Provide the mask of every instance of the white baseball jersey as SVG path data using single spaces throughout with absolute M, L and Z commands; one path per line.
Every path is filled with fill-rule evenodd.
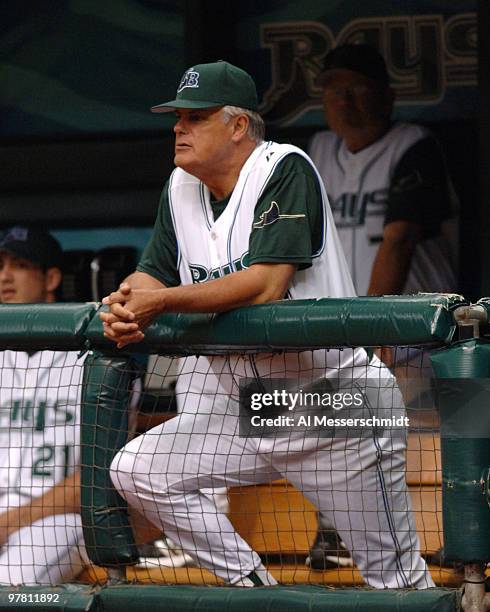
M 242 168 L 237 184 L 223 213 L 214 221 L 211 207 L 209 190 L 196 178 L 179 168 L 173 171 L 169 187 L 169 199 L 174 227 L 179 248 L 179 271 L 182 284 L 190 284 L 195 281 L 191 273 L 197 264 L 211 270 L 228 267 L 232 273 L 238 269 L 237 262 L 242 262 L 249 249 L 250 230 L 254 221 L 254 212 L 258 199 L 279 163 L 288 155 L 293 153 L 301 156 L 311 162 L 303 151 L 294 146 L 267 142 L 256 148 Z M 318 252 L 314 253 L 312 267 L 296 273 L 289 294 L 292 299 L 322 297 L 344 297 L 354 295 L 354 289 L 325 194 L 323 194 L 323 242 Z M 280 206 L 278 206 L 276 215 L 280 217 Z
M 291 145 L 266 142 L 255 149 L 242 168 L 238 181 L 228 204 L 217 220 L 213 220 L 209 191 L 198 179 L 179 168 L 174 170 L 169 185 L 169 200 L 174 228 L 179 248 L 179 272 L 182 284 L 194 283 L 193 269 L 223 270 L 225 274 L 240 269 L 249 249 L 250 230 L 254 222 L 254 214 L 256 203 L 278 165 L 287 155 L 297 154 L 312 162 L 303 151 Z M 312 267 L 295 272 L 288 294 L 291 299 L 326 297 L 349 297 L 355 294 L 348 267 L 339 240 L 326 195 L 322 188 L 323 208 L 323 241 L 317 252 L 313 254 Z M 365 351 L 361 349 L 354 352 L 320 351 L 314 353 L 323 369 L 327 367 L 327 374 L 338 376 L 338 369 L 350 367 L 354 358 L 358 376 L 364 376 L 367 359 Z M 280 215 L 280 206 L 271 214 Z M 291 358 L 291 363 L 299 361 L 296 356 Z M 298 368 L 292 365 L 292 373 Z M 351 376 L 357 373 L 350 371 Z M 310 358 L 305 354 L 304 359 Z
M 0 504 L 8 493 L 9 506 L 26 503 L 30 499 L 41 495 L 75 470 L 80 460 L 79 440 L 80 414 L 80 399 L 83 362 L 77 358 L 77 352 L 67 352 L 43 350 L 30 355 L 24 352 L 6 350 L 0 354 Z
M 355 154 L 348 151 L 343 140 L 334 133 L 328 131 L 317 133 L 312 139 L 309 152 L 321 175 L 327 192 L 340 238 L 356 290 L 359 295 L 367 294 L 373 263 L 382 238 L 390 187 L 397 165 L 407 151 L 416 143 L 431 135 L 424 127 L 397 122 L 383 137 Z M 440 235 L 417 243 L 403 293 L 415 293 L 419 291 L 440 292 L 455 291 L 456 279 L 451 261 L 451 248 L 444 236 Z

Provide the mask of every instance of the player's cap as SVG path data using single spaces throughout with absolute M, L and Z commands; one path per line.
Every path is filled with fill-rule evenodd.
M 251 76 L 243 70 L 225 61 L 221 60 L 216 62 L 196 65 L 186 70 L 179 84 L 175 99 L 152 107 L 151 112 L 169 112 L 179 108 L 188 109 L 201 109 L 229 105 L 256 111 L 258 107 L 258 98 L 255 84 Z
M 323 86 L 331 73 L 332 70 L 339 69 L 347 69 L 361 74 L 384 85 L 389 85 L 389 77 L 384 59 L 374 47 L 364 44 L 345 44 L 337 47 L 330 51 L 325 58 L 323 70 L 318 76 L 315 81 L 317 85 Z
M 58 241 L 46 231 L 34 228 L 22 226 L 14 226 L 3 233 L 0 237 L 0 252 L 7 252 L 16 256 L 33 262 L 44 268 L 57 267 L 61 268 L 62 264 L 62 250 Z

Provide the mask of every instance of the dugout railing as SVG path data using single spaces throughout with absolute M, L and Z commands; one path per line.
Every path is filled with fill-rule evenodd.
M 148 329 L 143 343 L 119 352 L 103 337 L 97 304 L 0 305 L 0 347 L 20 351 L 47 349 L 88 351 L 84 373 L 82 420 L 82 514 L 87 551 L 93 563 L 109 568 L 112 585 L 99 588 L 70 585 L 52 589 L 77 609 L 132 610 L 136 596 L 147 608 L 157 603 L 167 610 L 198 609 L 197 600 L 207 609 L 246 610 L 253 604 L 258 609 L 284 609 L 285 602 L 292 611 L 315 605 L 339 611 L 375 606 L 379 609 L 448 610 L 459 609 L 461 590 L 440 588 L 422 591 L 331 590 L 316 586 L 284 586 L 267 589 L 208 589 L 190 586 L 116 585 L 125 576 L 125 568 L 137 561 L 138 555 L 125 504 L 113 488 L 107 468 L 127 437 L 128 395 L 135 373 L 133 353 L 164 355 L 220 355 L 242 353 L 301 351 L 330 347 L 390 347 L 403 346 L 431 348 L 435 376 L 447 380 L 486 380 L 490 369 L 490 346 L 479 330 L 485 333 L 489 301 L 483 299 L 475 308 L 457 295 L 426 294 L 400 297 L 305 300 L 249 307 L 220 315 L 163 315 Z M 444 541 L 446 556 L 464 562 L 466 585 L 464 610 L 484 610 L 485 584 L 484 565 L 490 558 L 488 418 L 483 387 L 464 389 L 457 385 L 444 388 L 440 401 L 441 427 L 449 422 L 448 433 L 441 438 Z M 7 598 L 12 588 L 0 590 L 0 605 L 12 605 Z M 36 588 L 23 588 L 22 593 L 36 593 Z M 469 423 L 479 422 L 479 434 Z M 30 602 L 17 602 L 28 610 Z

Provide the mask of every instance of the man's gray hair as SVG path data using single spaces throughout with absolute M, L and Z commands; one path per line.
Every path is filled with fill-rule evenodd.
M 251 110 L 229 105 L 222 107 L 224 123 L 228 123 L 232 117 L 244 114 L 249 118 L 249 126 L 247 134 L 253 140 L 259 144 L 264 140 L 265 132 L 265 123 L 261 116 L 256 112 Z

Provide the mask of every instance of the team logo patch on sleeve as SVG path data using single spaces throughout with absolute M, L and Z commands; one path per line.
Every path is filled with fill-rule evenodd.
M 287 215 L 289 214 L 281 214 L 277 202 L 272 201 L 270 207 L 264 212 L 260 214 L 260 220 L 252 225 L 254 229 L 258 229 L 274 223 L 280 219 L 287 219 L 304 218 L 306 214 Z

